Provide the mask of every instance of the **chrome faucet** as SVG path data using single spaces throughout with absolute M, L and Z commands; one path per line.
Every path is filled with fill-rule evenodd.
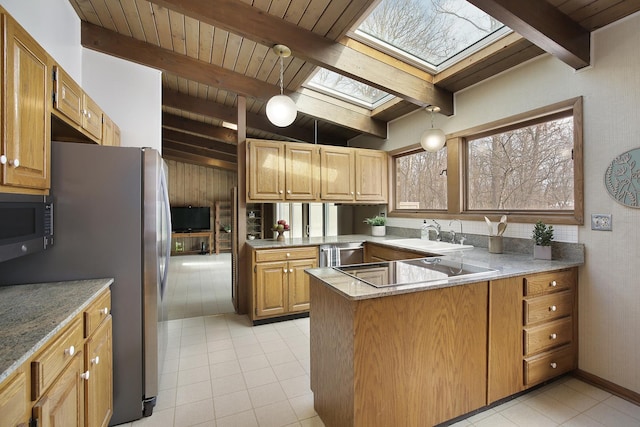
M 422 228 L 423 236 L 422 238 L 429 239 L 429 235 L 427 231 L 432 230 L 435 232 L 436 236 L 436 241 L 440 241 L 440 236 L 441 228 L 440 224 L 436 221 L 434 220 L 430 220 L 434 223 L 432 224 L 426 224 L 426 220 L 425 219 L 425 223 Z
M 465 238 L 463 235 L 463 229 L 462 222 L 458 219 L 454 219 L 450 221 L 449 225 L 451 228 L 452 223 L 457 221 L 460 225 L 460 244 L 463 244 Z M 451 234 L 451 243 L 455 244 L 456 242 L 456 233 L 452 228 L 450 232 Z

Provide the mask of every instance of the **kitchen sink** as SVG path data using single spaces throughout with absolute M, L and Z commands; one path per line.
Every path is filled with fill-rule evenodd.
M 406 238 L 404 239 L 393 239 L 387 240 L 383 243 L 391 244 L 400 247 L 409 249 L 431 251 L 439 253 L 443 253 L 460 250 L 473 249 L 472 245 L 455 244 L 446 242 L 422 239 L 418 238 Z

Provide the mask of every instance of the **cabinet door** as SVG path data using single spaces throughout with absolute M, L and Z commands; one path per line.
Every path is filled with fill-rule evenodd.
M 289 286 L 288 290 L 289 294 L 288 299 L 288 312 L 294 312 L 309 310 L 310 305 L 309 286 L 309 276 L 303 271 L 306 269 L 315 268 L 319 265 L 315 259 L 295 261 L 289 262 L 288 275 L 288 282 Z
M 81 378 L 84 361 L 82 352 L 79 351 L 63 372 L 33 408 L 33 416 L 36 420 L 39 427 L 84 426 L 84 394 L 83 379 Z
M 86 356 L 85 365 L 86 369 L 89 373 L 89 378 L 85 381 L 86 417 L 87 427 L 107 427 L 113 413 L 113 392 L 112 369 L 112 319 L 109 315 L 101 324 L 94 334 L 87 340 L 86 347 Z
M 248 142 L 249 154 L 249 164 L 247 170 L 247 200 L 284 200 L 285 177 L 284 158 L 284 144 L 273 141 L 262 141 L 252 140 Z
M 321 192 L 320 196 L 323 201 L 354 201 L 355 154 L 353 149 L 343 148 L 331 148 L 323 147 L 320 149 L 321 179 Z
M 54 66 L 55 86 L 54 89 L 55 93 L 54 104 L 54 108 L 70 119 L 78 125 L 82 125 L 82 91 L 79 85 L 59 66 Z
M 387 189 L 388 185 L 387 170 L 387 156 L 385 152 L 370 150 L 358 149 L 355 154 L 355 181 L 356 193 L 355 197 L 356 201 L 382 202 L 387 203 Z
M 285 198 L 288 200 L 301 200 L 310 201 L 318 199 L 318 192 L 317 188 L 318 184 L 318 151 L 316 147 L 308 144 L 303 145 L 293 144 L 287 144 L 285 148 L 286 188 Z
M 83 93 L 82 127 L 94 137 L 95 137 L 97 141 L 100 141 L 102 137 L 102 112 L 99 106 L 85 93 Z
M 49 58 L 46 52 L 12 19 L 3 14 L 2 18 L 5 24 L 5 61 L 4 65 L 6 89 L 3 102 L 3 118 L 6 130 L 0 153 L 6 157 L 6 164 L 2 165 L 2 184 L 26 188 L 45 189 L 50 188 L 50 99 L 51 95 L 50 84 Z
M 27 404 L 30 400 L 28 396 L 26 380 L 26 374 L 20 369 L 15 376 L 6 382 L 4 386 L 0 388 L 0 420 L 2 424 L 10 427 L 17 426 L 27 418 L 28 409 Z
M 523 347 L 522 332 L 523 314 L 522 309 L 523 287 L 523 277 L 516 277 L 491 281 L 489 287 L 488 369 L 487 405 L 523 390 Z
M 275 262 L 269 263 L 257 264 L 255 270 L 255 278 L 254 282 L 255 286 L 256 303 L 255 312 L 256 316 L 270 316 L 284 314 L 287 310 L 287 292 L 288 288 L 287 281 L 287 276 L 288 264 L 285 262 Z
M 105 114 L 103 114 L 102 133 L 101 144 L 107 146 L 114 146 L 114 124 L 112 120 Z

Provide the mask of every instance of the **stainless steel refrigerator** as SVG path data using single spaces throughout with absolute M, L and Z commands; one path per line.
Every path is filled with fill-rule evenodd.
M 51 194 L 54 205 L 54 246 L 46 251 L 26 256 L 0 264 L 0 285 L 108 277 L 115 279 L 112 289 L 114 396 L 114 411 L 110 425 L 116 425 L 151 415 L 158 391 L 159 370 L 163 360 L 166 337 L 163 302 L 170 248 L 170 216 L 164 163 L 157 150 L 123 147 L 107 147 L 85 144 L 52 142 L 52 183 Z

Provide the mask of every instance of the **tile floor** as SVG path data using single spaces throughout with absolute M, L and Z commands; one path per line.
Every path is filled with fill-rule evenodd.
M 217 264 L 218 257 L 195 257 L 195 261 L 179 256 L 179 262 L 187 264 L 172 270 L 169 287 L 174 299 L 187 307 L 182 318 L 168 321 L 169 346 L 160 381 L 160 391 L 157 405 L 152 416 L 123 426 L 183 427 L 190 426 L 208 427 L 297 426 L 324 426 L 313 410 L 313 396 L 309 387 L 309 318 L 252 327 L 247 317 L 230 313 L 209 315 L 203 314 L 209 309 L 207 299 L 214 300 L 218 310 L 230 305 L 209 295 L 223 295 L 221 282 L 228 276 L 201 271 L 205 259 Z M 507 426 L 636 427 L 640 426 L 640 407 L 571 377 L 565 377 L 547 386 L 454 424 L 460 426 L 502 427 Z M 197 313 L 196 294 L 202 295 L 201 314 Z M 191 295 L 178 296 L 184 291 Z M 212 269 L 221 268 L 216 264 Z

